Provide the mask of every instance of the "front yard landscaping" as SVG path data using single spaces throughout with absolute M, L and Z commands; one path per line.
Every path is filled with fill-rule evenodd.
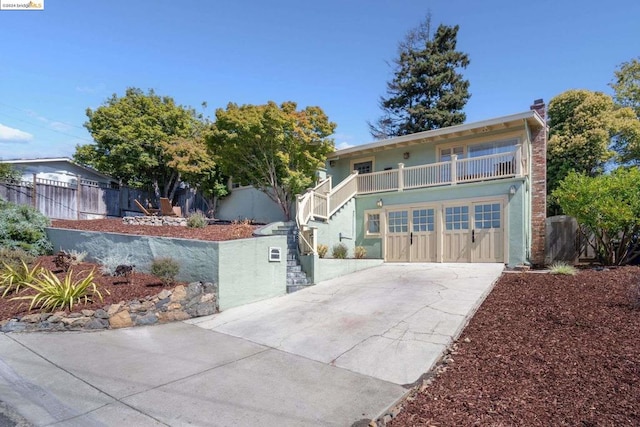
M 616 269 L 584 269 L 574 276 L 567 276 L 533 273 L 507 273 L 502 276 L 438 369 L 438 374 L 419 385 L 401 405 L 402 409 L 390 426 L 565 426 L 640 426 L 640 268 L 630 266 Z

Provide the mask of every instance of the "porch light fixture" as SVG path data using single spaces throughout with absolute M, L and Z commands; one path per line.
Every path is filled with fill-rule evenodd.
M 329 163 L 330 167 L 334 167 L 335 165 L 335 160 L 330 160 Z
M 378 208 L 382 208 L 383 206 L 383 200 L 380 198 L 376 203 L 376 204 Z
M 511 185 L 509 189 L 509 194 L 512 196 L 516 194 L 517 189 L 515 185 Z
M 403 154 L 403 158 L 405 159 L 409 159 L 410 157 L 410 152 L 404 152 Z

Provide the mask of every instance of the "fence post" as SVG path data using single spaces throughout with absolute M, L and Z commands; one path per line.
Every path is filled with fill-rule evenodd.
M 33 176 L 32 195 L 32 202 L 33 208 L 37 210 L 37 187 L 36 189 L 37 181 L 36 175 L 34 172 Z
M 81 188 L 81 176 L 77 174 L 77 191 L 76 195 L 77 203 L 76 209 L 77 213 L 77 219 L 80 220 L 81 202 L 81 197 L 82 193 Z

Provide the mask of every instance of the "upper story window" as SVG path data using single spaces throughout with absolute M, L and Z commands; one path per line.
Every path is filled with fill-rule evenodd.
M 478 144 L 474 145 L 470 145 L 468 148 L 469 157 L 476 157 L 513 152 L 515 148 L 518 143 L 518 139 L 509 139 L 511 140 L 496 141 L 485 143 Z
M 351 163 L 351 170 L 356 171 L 360 174 L 365 174 L 374 172 L 374 160 L 373 156 L 368 158 L 354 159 Z
M 451 161 L 452 155 L 455 154 L 459 157 L 457 158 L 463 158 L 465 152 L 464 148 L 466 147 L 462 146 L 452 146 L 454 147 L 450 147 L 442 148 L 440 150 L 440 161 L 444 162 L 445 161 Z

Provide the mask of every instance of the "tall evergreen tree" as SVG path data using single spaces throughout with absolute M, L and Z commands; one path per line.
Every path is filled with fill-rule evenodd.
M 427 15 L 426 20 L 416 28 L 411 30 L 399 44 L 398 57 L 394 62 L 395 66 L 394 77 L 387 85 L 387 97 L 380 97 L 380 106 L 384 114 L 374 123 L 369 123 L 370 132 L 374 138 L 378 139 L 409 134 L 463 123 L 467 117 L 462 110 L 470 97 L 469 89 L 469 81 L 464 79 L 459 70 L 468 67 L 469 59 L 467 54 L 456 50 L 458 26 L 439 25 L 434 35 L 431 34 L 431 16 Z

